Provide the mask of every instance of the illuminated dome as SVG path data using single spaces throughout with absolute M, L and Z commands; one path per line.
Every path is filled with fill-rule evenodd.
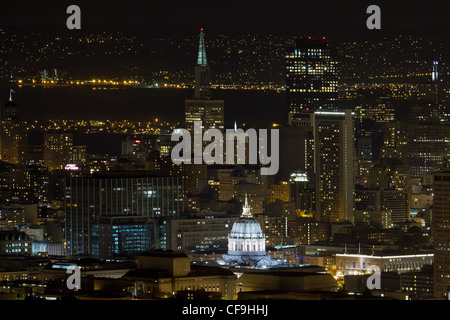
M 253 218 L 241 217 L 234 224 L 231 231 L 230 236 L 232 238 L 238 238 L 259 239 L 264 238 L 264 234 L 263 234 L 259 223 Z
M 235 222 L 228 237 L 228 253 L 223 256 L 224 260 L 221 262 L 232 266 L 237 265 L 241 266 L 260 267 L 264 267 L 276 265 L 276 261 L 271 259 L 266 253 L 265 248 L 265 236 L 259 223 L 252 216 L 250 212 L 250 208 L 246 197 L 241 217 Z
M 246 197 L 241 217 L 235 222 L 228 237 L 228 253 L 223 256 L 222 264 L 227 264 L 231 266 L 240 265 L 238 266 L 265 267 L 276 265 L 276 261 L 271 259 L 266 253 L 265 248 L 265 236 L 259 223 L 252 216 L 250 212 L 250 208 Z
M 241 216 L 234 224 L 230 234 L 230 238 L 241 239 L 259 239 L 264 238 L 264 234 L 262 232 L 261 227 L 258 222 L 253 217 L 249 216 Z
M 250 212 L 250 208 L 246 197 L 242 215 L 234 224 L 228 238 L 228 255 L 265 255 L 265 236 L 259 223 L 252 216 Z

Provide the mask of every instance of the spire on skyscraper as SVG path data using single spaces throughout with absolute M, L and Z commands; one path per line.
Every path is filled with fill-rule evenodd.
M 204 36 L 203 28 L 201 28 L 200 31 L 200 35 L 199 46 L 197 64 L 199 66 L 207 66 L 206 49 L 205 47 Z
M 210 72 L 208 64 L 207 66 L 206 49 L 203 28 L 201 28 L 200 32 L 199 47 L 198 54 L 197 63 L 195 67 L 195 95 L 194 95 L 196 99 L 212 99 L 211 93 Z

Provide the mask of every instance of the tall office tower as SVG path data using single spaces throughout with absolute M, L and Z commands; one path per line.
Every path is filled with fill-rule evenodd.
M 407 129 L 408 124 L 405 122 L 397 122 L 389 122 L 383 123 L 383 137 L 384 143 L 381 148 L 380 157 L 383 158 L 396 158 L 406 164 L 407 158 L 407 146 L 408 142 Z
M 408 138 L 407 153 L 407 164 L 410 168 L 411 178 L 420 181 L 425 173 L 430 173 L 437 171 L 443 167 L 446 146 L 444 126 L 441 122 L 441 118 L 439 113 L 435 111 L 429 106 L 414 106 L 411 111 L 407 129 Z
M 197 59 L 197 64 L 195 67 L 195 80 L 194 99 L 185 99 L 185 128 L 191 133 L 191 151 L 201 146 L 194 146 L 194 121 L 201 121 L 202 125 L 198 133 L 203 133 L 207 130 L 212 128 L 224 131 L 224 100 L 216 100 L 212 98 L 210 76 L 210 69 L 207 63 L 206 54 L 206 49 L 203 29 L 201 29 L 200 34 L 199 47 Z M 194 164 L 193 160 L 191 165 L 185 165 L 186 187 L 186 192 L 192 194 L 199 194 L 199 181 L 206 178 L 206 164 Z M 209 142 L 202 142 L 202 149 L 206 146 Z
M 314 184 L 313 176 L 314 164 L 313 135 L 313 129 L 310 118 L 311 114 L 307 113 L 303 113 L 296 116 L 297 122 L 295 125 L 278 127 L 280 138 L 280 155 L 279 162 L 280 160 L 279 170 L 276 176 L 276 184 L 280 181 L 288 181 L 295 170 L 300 169 L 307 173 L 308 182 L 309 181 Z M 303 120 L 300 124 L 300 116 L 301 116 Z
M 410 186 L 409 169 L 403 162 L 396 158 L 383 158 L 373 164 L 369 171 L 367 179 L 367 187 L 371 189 L 388 189 L 405 190 L 409 190 Z
M 434 186 L 433 213 L 432 228 L 434 251 L 434 293 L 435 297 L 442 298 L 447 296 L 450 288 L 450 256 L 449 252 L 450 248 L 450 212 L 448 209 L 450 206 L 450 171 L 444 171 L 442 172 L 437 172 L 433 174 Z
M 14 164 L 18 164 L 23 160 L 25 151 L 26 139 L 26 131 L 22 121 L 20 120 L 19 111 L 19 107 L 14 102 L 12 98 L 11 91 L 9 100 L 2 109 L 1 116 L 0 141 L 0 152 L 2 160 Z
M 73 146 L 72 149 L 71 159 L 71 163 L 81 166 L 81 165 L 85 165 L 86 161 L 86 158 L 87 146 L 80 145 L 78 146 Z
M 89 177 L 72 177 L 66 179 L 65 216 L 65 226 L 67 249 L 67 254 L 94 254 L 100 249 L 93 245 L 99 241 L 99 223 L 103 225 L 104 219 L 100 222 L 99 218 L 132 217 L 165 218 L 179 216 L 183 209 L 183 188 L 182 179 L 178 177 L 159 177 L 143 172 L 107 172 L 95 174 Z M 134 226 L 124 227 L 130 229 Z M 130 225 L 143 223 L 137 222 Z M 139 230 L 133 230 L 138 234 Z M 121 225 L 119 220 L 117 226 Z
M 213 100 L 211 92 L 210 69 L 207 63 L 203 29 L 201 29 L 200 36 L 197 64 L 195 67 L 195 79 L 194 98 L 185 100 L 185 122 L 186 128 L 192 136 L 194 128 L 194 121 L 202 121 L 202 131 L 213 128 L 223 131 L 224 129 L 224 100 Z
M 361 122 L 365 120 L 372 120 L 381 123 L 387 122 L 395 120 L 395 110 L 393 106 L 392 90 L 376 87 L 357 89 L 357 95 L 355 101 L 355 119 Z
M 73 135 L 70 133 L 53 132 L 55 133 L 44 133 L 44 166 L 48 167 L 50 171 L 56 170 L 60 170 L 64 169 L 67 164 L 71 163 L 71 159 L 73 150 Z
M 314 131 L 315 175 L 316 210 L 315 214 L 316 220 L 333 222 L 338 221 L 353 221 L 354 189 L 354 123 L 351 110 L 348 109 L 340 112 L 332 111 L 315 111 L 312 116 Z
M 334 109 L 338 95 L 337 90 L 338 80 L 336 68 L 335 52 L 329 46 L 325 37 L 320 38 L 306 37 L 296 40 L 296 46 L 288 49 L 285 56 L 286 62 L 286 88 L 289 111 L 289 124 L 293 115 L 305 111 L 314 111 L 318 109 Z
M 314 140 L 313 127 L 311 123 L 311 119 L 312 113 L 300 113 L 295 115 L 295 122 L 291 123 L 293 125 L 279 127 L 280 139 L 280 147 L 279 170 L 275 178 L 275 182 L 288 181 L 291 183 L 292 199 L 296 204 L 296 209 L 304 212 L 311 213 L 315 211 L 315 206 L 313 201 L 315 185 L 314 160 Z

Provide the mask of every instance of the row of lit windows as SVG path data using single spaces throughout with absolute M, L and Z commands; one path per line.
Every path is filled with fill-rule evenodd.
M 28 243 L 14 243 L 10 244 L 5 244 L 5 247 L 19 247 L 26 246 L 27 248 L 28 244 Z

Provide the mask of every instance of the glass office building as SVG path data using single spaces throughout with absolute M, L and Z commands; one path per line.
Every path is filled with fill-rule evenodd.
M 338 80 L 336 68 L 336 63 L 334 50 L 328 46 L 328 42 L 325 37 L 318 38 L 308 37 L 302 37 L 296 41 L 295 47 L 288 48 L 285 56 L 286 70 L 286 85 L 287 99 L 289 111 L 289 120 L 296 114 L 304 112 L 311 112 L 320 109 L 334 109 L 338 96 L 337 90 Z
M 156 247 L 154 239 L 155 238 L 154 227 L 147 217 L 143 216 L 123 216 L 119 217 L 103 217 L 99 218 L 99 223 L 92 226 L 92 247 L 92 255 L 102 258 L 110 258 L 116 256 L 120 256 L 148 251 Z
M 94 237 L 100 237 L 101 227 L 95 229 L 94 225 L 99 225 L 100 218 L 125 217 L 142 218 L 162 218 L 177 217 L 183 210 L 183 185 L 181 177 L 157 177 L 144 172 L 111 172 L 98 174 L 88 177 L 78 177 L 68 178 L 66 182 L 65 215 L 65 229 L 67 254 L 93 254 L 99 252 L 100 248 L 95 248 Z M 117 232 L 123 230 L 118 227 Z M 112 222 L 111 226 L 116 225 Z

